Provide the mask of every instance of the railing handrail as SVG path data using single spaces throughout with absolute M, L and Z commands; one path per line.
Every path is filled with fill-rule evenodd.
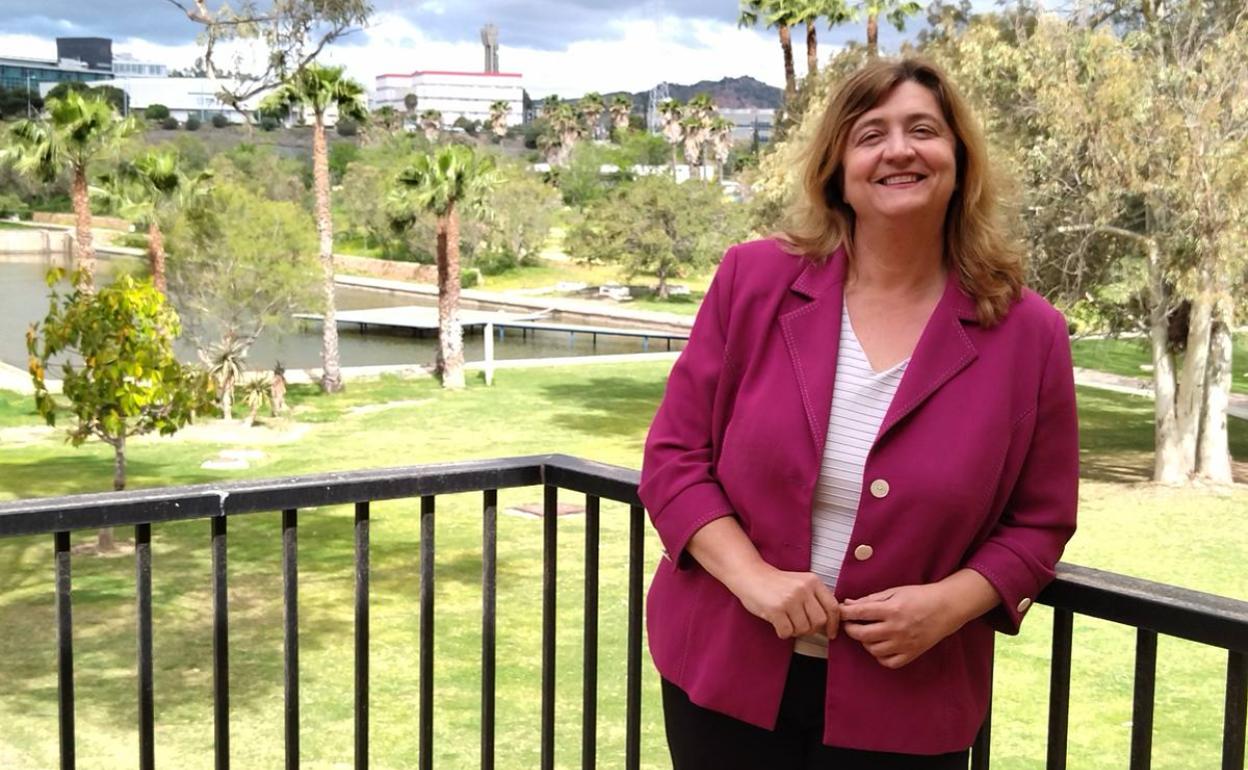
M 377 469 L 32 499 L 0 503 L 0 538 L 107 527 L 207 518 L 286 509 L 481 491 L 547 484 L 637 506 L 638 471 L 560 454 L 548 454 Z M 1062 562 L 1057 567 L 1057 577 L 1038 598 L 1041 603 L 1078 613 L 1225 649 L 1248 653 L 1248 601 Z

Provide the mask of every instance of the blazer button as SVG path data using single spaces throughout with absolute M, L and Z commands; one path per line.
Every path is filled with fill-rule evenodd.
M 1017 610 L 1020 614 L 1025 612 L 1032 604 L 1032 599 L 1024 597 L 1025 598 L 1021 599 L 1017 606 Z
M 867 544 L 860 544 L 854 550 L 854 555 L 857 560 L 861 561 L 865 561 L 869 559 L 873 556 L 873 548 Z
M 869 489 L 872 496 L 878 499 L 884 498 L 889 494 L 890 488 L 889 483 L 885 480 L 881 478 L 873 480 L 870 484 Z

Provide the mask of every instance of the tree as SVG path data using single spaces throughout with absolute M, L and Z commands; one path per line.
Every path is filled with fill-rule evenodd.
M 128 96 L 122 89 L 112 86 L 92 86 L 89 82 L 75 81 L 64 81 L 52 87 L 49 91 L 46 98 L 63 100 L 69 93 L 76 93 L 89 97 L 98 97 L 109 103 L 117 113 L 122 113 L 126 112 Z
M 562 202 L 558 191 L 529 170 L 525 164 L 499 160 L 497 170 L 497 179 L 485 196 L 482 208 L 490 214 L 484 223 L 485 249 L 473 262 L 486 274 L 493 274 L 523 264 L 536 264 L 560 209 Z
M 856 10 L 866 15 L 866 37 L 868 56 L 872 58 L 878 56 L 878 32 L 879 18 L 882 14 L 898 31 L 904 30 L 905 22 L 907 18 L 916 14 L 921 10 L 921 5 L 913 0 L 861 0 Z
M 547 130 L 539 139 L 539 146 L 544 150 L 548 163 L 559 166 L 566 165 L 573 148 L 582 136 L 584 132 L 580 117 L 572 106 L 566 103 L 560 103 L 546 114 Z
M 178 362 L 174 352 L 174 341 L 179 333 L 179 317 L 150 283 L 123 276 L 112 285 L 93 292 L 81 280 L 67 297 L 52 291 L 49 311 L 42 323 L 32 325 L 27 334 L 30 372 L 35 386 L 35 406 L 50 426 L 56 424 L 58 405 L 46 383 L 46 371 L 56 361 L 63 361 L 61 375 L 64 396 L 76 423 L 68 429 L 68 440 L 76 447 L 95 437 L 114 448 L 113 490 L 126 489 L 126 447 L 128 438 L 152 432 L 171 436 L 208 403 L 203 376 Z M 100 532 L 98 546 L 101 551 L 113 549 L 111 528 Z M 60 276 L 54 269 L 48 282 L 54 287 Z
M 721 116 L 715 116 L 711 121 L 709 131 L 709 140 L 718 169 L 718 179 L 724 179 L 725 167 L 733 148 L 733 134 L 736 126 L 732 121 Z
M 431 212 L 437 217 L 437 238 L 439 349 L 436 366 L 444 388 L 464 388 L 462 327 L 459 318 L 460 272 L 460 210 L 479 208 L 486 194 L 495 182 L 493 158 L 477 154 L 466 145 L 448 145 L 433 152 L 416 154 L 398 176 L 394 207 L 399 210 Z
M 600 93 L 596 92 L 589 92 L 579 100 L 578 107 L 580 114 L 588 128 L 591 140 L 596 140 L 600 138 L 601 126 L 601 118 L 606 109 L 606 105 Z
M 89 165 L 101 155 L 116 148 L 121 139 L 136 130 L 132 120 L 120 120 L 112 106 L 102 98 L 71 91 L 62 99 L 48 98 L 46 105 L 46 119 L 17 121 L 10 131 L 11 145 L 3 153 L 4 157 L 12 159 L 19 172 L 46 183 L 54 182 L 65 171 L 71 174 L 71 198 L 76 219 L 75 242 L 77 258 L 75 276 L 88 291 L 94 283 L 95 260 L 91 228 L 91 212 L 88 188 Z
M 725 201 L 718 185 L 689 180 L 681 185 L 661 174 L 641 178 L 617 189 L 615 193 L 591 206 L 569 235 L 570 255 L 581 262 L 617 263 L 629 279 L 639 275 L 653 275 L 657 280 L 656 293 L 659 299 L 668 299 L 670 280 L 713 265 L 727 246 L 744 236 L 738 205 Z
M 612 136 L 615 141 L 620 142 L 622 135 L 629 129 L 629 118 L 632 108 L 632 99 L 626 94 L 618 94 L 612 98 L 609 108 L 612 130 Z
M 334 292 L 333 227 L 331 210 L 327 144 L 325 134 L 325 113 L 331 107 L 336 107 L 339 119 L 363 120 L 366 115 L 366 93 L 362 85 L 345 77 L 343 67 L 329 67 L 311 64 L 298 71 L 269 97 L 277 103 L 308 108 L 313 112 L 313 172 L 315 199 L 315 213 L 320 244 L 324 296 L 322 334 L 322 354 L 323 372 L 320 385 L 323 392 L 333 393 L 343 389 L 340 370 Z
M 438 140 L 442 127 L 442 114 L 439 110 L 429 109 L 421 113 L 419 120 L 421 128 L 427 141 L 432 143 Z
M 250 125 L 251 116 L 244 106 L 248 100 L 300 78 L 303 71 L 311 65 L 326 47 L 366 24 L 373 10 L 368 0 L 270 0 L 264 3 L 245 2 L 232 5 L 225 0 L 218 0 L 215 8 L 210 7 L 209 0 L 165 0 L 202 28 L 201 40 L 205 51 L 196 64 L 215 85 L 220 99 L 240 113 Z M 245 72 L 245 54 L 258 47 L 266 52 L 265 69 L 258 73 Z M 230 58 L 222 64 L 222 55 Z
M 170 109 L 165 105 L 157 103 L 153 103 L 144 109 L 144 117 L 150 121 L 162 121 L 170 116 Z
M 853 12 L 844 0 L 790 0 L 795 20 L 805 25 L 806 37 L 807 72 L 809 78 L 818 74 L 817 34 L 816 29 L 818 21 L 823 18 L 831 28 L 852 21 Z
M 511 104 L 503 100 L 494 101 L 490 106 L 490 111 L 489 126 L 492 133 L 500 140 L 507 135 L 507 118 L 511 109 Z
M 715 105 L 707 94 L 699 93 L 689 100 L 682 111 L 683 117 L 680 124 L 682 129 L 684 154 L 692 172 L 695 166 L 698 170 L 697 177 L 704 178 L 703 168 L 704 148 L 710 139 L 714 118 L 717 117 Z
M 678 99 L 667 99 L 659 104 L 658 110 L 662 123 L 661 132 L 664 138 L 671 146 L 671 153 L 672 175 L 675 179 L 677 159 L 677 145 L 684 138 L 683 117 L 683 108 Z
M 178 154 L 173 151 L 148 150 L 133 160 L 119 164 L 115 172 L 100 179 L 100 190 L 120 215 L 147 229 L 148 239 L 147 245 L 152 281 L 155 288 L 163 294 L 166 290 L 166 252 L 164 246 L 164 233 L 179 208 L 192 203 L 206 194 L 211 172 L 203 171 L 194 176 L 189 176 L 181 169 Z
M 372 124 L 378 126 L 384 131 L 388 133 L 396 131 L 402 126 L 403 117 L 392 105 L 385 105 L 373 111 L 370 117 Z
M 796 80 L 791 38 L 791 27 L 802 21 L 797 12 L 795 0 L 740 0 L 740 11 L 738 19 L 738 27 L 753 27 L 762 21 L 768 29 L 773 28 L 777 30 L 782 51 L 785 77 L 784 102 L 789 103 L 796 94 Z

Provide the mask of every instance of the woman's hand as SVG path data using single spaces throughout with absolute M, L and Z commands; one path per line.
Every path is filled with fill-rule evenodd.
M 749 612 L 771 624 L 779 638 L 793 638 L 814 633 L 823 633 L 830 639 L 835 638 L 840 622 L 840 605 L 830 589 L 814 573 L 784 571 L 760 561 L 751 570 L 728 586 Z
M 999 597 L 986 579 L 972 570 L 964 569 L 941 581 L 930 584 L 901 586 L 856 599 L 845 599 L 840 613 L 847 636 L 858 641 L 885 667 L 895 669 L 908 664 L 970 620 L 985 613 L 999 602 Z

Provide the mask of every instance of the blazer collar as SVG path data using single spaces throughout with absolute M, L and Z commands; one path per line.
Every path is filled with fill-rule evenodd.
M 779 319 L 815 447 L 821 454 L 825 442 L 835 377 L 845 282 L 848 261 L 845 249 L 839 248 L 824 261 L 808 263 L 790 286 L 791 291 L 810 300 L 781 315 Z M 955 271 L 950 271 L 945 288 L 922 333 L 880 429 L 877 441 L 950 379 L 973 361 L 977 353 L 963 327 L 963 322 L 978 323 L 975 302 L 962 291 Z

